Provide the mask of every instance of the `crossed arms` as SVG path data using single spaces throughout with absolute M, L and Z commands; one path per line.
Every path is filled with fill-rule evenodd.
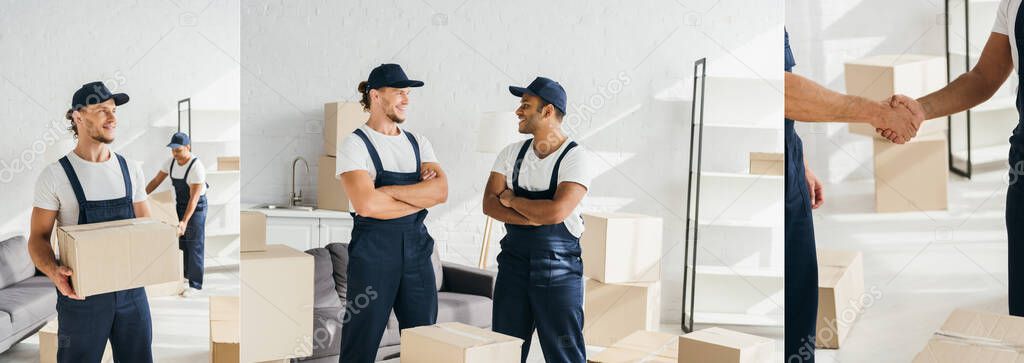
M 554 197 L 550 200 L 532 200 L 524 198 L 516 197 L 512 191 L 506 187 L 506 176 L 496 172 L 491 172 L 483 196 L 483 212 L 487 215 L 504 223 L 520 225 L 545 225 L 561 223 L 570 215 L 585 195 L 587 190 L 583 185 L 573 182 L 562 182 L 558 184 Z
M 439 163 L 433 162 L 424 162 L 421 168 L 421 182 L 409 185 L 394 185 L 375 188 L 373 180 L 365 170 L 353 170 L 341 174 L 341 181 L 345 190 L 351 201 L 356 213 L 361 216 L 379 219 L 392 219 L 408 215 L 445 202 L 448 194 L 447 178 Z

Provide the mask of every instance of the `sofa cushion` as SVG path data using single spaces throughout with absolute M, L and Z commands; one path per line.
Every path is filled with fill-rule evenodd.
M 333 275 L 332 273 L 335 288 L 343 305 L 347 298 L 347 268 L 349 259 L 348 254 L 347 243 L 330 243 L 325 248 L 330 252 L 332 265 L 333 265 Z
M 2 311 L 0 311 L 0 340 L 11 336 L 14 332 L 13 324 L 9 313 Z M 0 347 L 0 351 L 6 350 L 1 346 Z
M 343 309 L 340 307 L 327 307 L 325 308 L 314 308 L 314 315 L 313 336 L 312 343 L 313 353 L 309 358 L 316 358 L 328 356 L 336 356 L 340 354 Z
M 36 272 L 27 248 L 27 240 L 22 236 L 16 236 L 0 241 L 0 289 L 7 287 L 33 276 Z
M 314 257 L 314 308 L 329 307 L 341 308 L 343 305 L 336 289 L 336 284 L 333 276 L 334 272 L 331 253 L 326 248 L 316 248 L 305 251 Z
M 46 276 L 34 276 L 1 290 L 0 291 L 0 310 L 9 314 L 14 330 L 20 330 L 38 322 L 48 320 L 56 315 L 56 296 L 57 292 L 52 282 Z
M 492 300 L 486 297 L 474 295 L 446 292 L 440 292 L 438 295 L 438 308 L 437 323 L 450 322 L 458 322 L 482 328 L 490 328 L 492 319 Z
M 441 290 L 443 281 L 443 268 L 442 263 L 440 259 L 438 250 L 436 244 L 435 244 L 431 258 L 432 265 L 434 272 L 436 288 L 437 292 Z

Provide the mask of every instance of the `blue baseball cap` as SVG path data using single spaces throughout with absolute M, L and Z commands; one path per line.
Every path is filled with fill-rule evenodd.
M 410 87 L 422 87 L 424 82 L 416 80 L 410 80 L 399 64 L 382 64 L 373 69 L 368 77 L 366 90 L 382 88 L 383 87 L 403 88 Z
M 171 140 L 167 147 L 172 148 L 177 148 L 177 147 L 190 145 L 190 139 L 188 135 L 182 132 L 178 132 L 171 136 Z
M 71 109 L 76 111 L 87 106 L 101 103 L 111 99 L 115 100 L 115 105 L 119 106 L 129 102 L 129 95 L 122 93 L 114 94 L 105 86 L 103 82 L 97 81 L 84 84 L 73 95 L 71 103 Z
M 523 94 L 531 94 L 539 97 L 545 101 L 551 104 L 564 115 L 566 112 L 566 94 L 564 88 L 556 81 L 543 77 L 538 77 L 526 87 L 509 86 L 510 93 L 517 97 L 522 97 Z

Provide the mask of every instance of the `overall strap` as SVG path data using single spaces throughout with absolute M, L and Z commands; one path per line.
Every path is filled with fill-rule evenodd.
M 563 159 L 568 153 L 572 149 L 578 145 L 575 141 L 571 141 L 570 143 L 560 155 L 556 162 L 552 172 L 550 183 L 549 190 L 553 190 L 557 188 L 557 179 L 560 168 L 560 165 Z
M 176 162 L 176 161 L 172 156 L 170 163 L 170 165 L 168 171 L 168 175 L 172 180 L 174 179 L 172 175 L 174 165 Z
M 191 161 L 186 169 L 183 179 L 187 181 L 191 168 L 198 157 L 193 156 Z
M 520 168 L 526 153 L 530 148 L 533 140 L 532 138 L 525 141 L 520 150 L 515 161 L 513 171 L 513 177 L 512 181 L 513 187 L 519 187 L 519 178 Z
M 381 175 L 383 171 L 382 163 L 380 159 L 376 149 L 367 136 L 361 129 L 356 129 L 353 133 L 362 139 L 367 149 L 373 163 L 377 175 Z
M 120 167 L 122 175 L 124 181 L 125 191 L 125 197 L 132 200 L 132 186 L 130 178 L 130 174 L 127 166 L 126 161 L 121 155 L 115 153 L 114 155 L 117 157 Z
M 77 200 L 80 206 L 86 202 L 82 186 L 67 156 L 65 156 L 58 160 L 60 164 L 64 170 L 69 180 Z
M 407 131 L 403 131 L 409 141 L 412 145 L 415 157 L 416 165 L 416 172 L 419 173 L 421 172 L 421 158 L 419 145 L 417 140 L 412 134 Z

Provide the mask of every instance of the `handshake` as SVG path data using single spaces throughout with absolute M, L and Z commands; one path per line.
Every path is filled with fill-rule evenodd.
M 886 101 L 881 101 L 883 110 L 877 119 L 871 122 L 872 125 L 881 136 L 897 144 L 903 144 L 915 137 L 918 130 L 925 119 L 925 113 L 924 109 L 918 101 L 905 95 L 894 95 Z

